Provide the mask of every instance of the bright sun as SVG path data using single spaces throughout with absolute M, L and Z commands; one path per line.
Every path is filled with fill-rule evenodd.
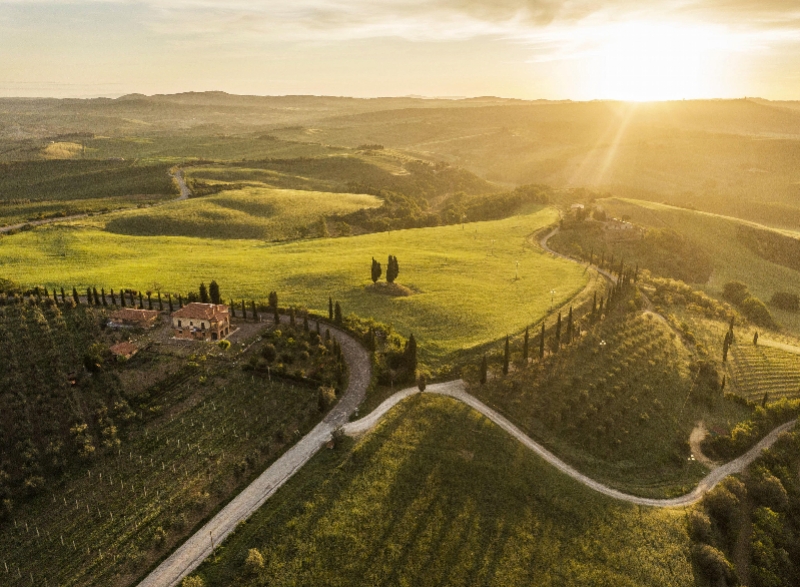
M 611 25 L 605 29 L 589 54 L 590 71 L 588 81 L 594 95 L 598 97 L 635 101 L 666 100 L 709 97 L 720 94 L 722 58 L 727 39 L 722 31 L 712 28 L 698 26 L 639 22 Z

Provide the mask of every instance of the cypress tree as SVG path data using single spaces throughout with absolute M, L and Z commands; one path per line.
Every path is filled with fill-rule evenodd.
M 245 300 L 241 299 L 242 318 L 246 320 L 247 317 L 246 310 Z
M 273 307 L 273 320 L 275 325 L 277 325 L 280 323 L 280 319 L 279 312 L 277 305 Z
M 333 321 L 334 317 L 334 309 L 333 302 L 331 297 L 329 297 L 328 312 L 329 316 L 329 320 Z
M 387 264 L 386 279 L 388 283 L 394 283 L 394 282 L 399 274 L 399 266 L 396 256 L 389 255 Z
M 257 312 L 256 305 L 254 301 L 255 300 L 251 300 L 251 307 L 252 317 L 254 322 L 258 322 L 259 320 L 259 316 Z
M 130 305 L 131 308 L 135 308 L 134 294 L 133 290 L 128 290 Z
M 570 344 L 572 342 L 574 333 L 573 316 L 573 309 L 570 305 L 568 317 L 567 332 L 567 344 Z
M 43 298 L 44 297 L 49 299 L 49 294 L 48 289 L 45 285 L 44 290 Z
M 184 307 L 183 302 L 182 295 L 180 294 L 178 295 L 179 309 Z
M 424 374 L 420 374 L 419 378 L 418 379 L 418 388 L 420 392 L 424 392 L 426 388 L 426 378 Z
M 409 377 L 413 378 L 415 376 L 417 368 L 417 344 L 413 332 L 407 341 L 405 351 L 405 363 L 409 373 Z
M 111 302 L 112 306 L 116 307 L 117 304 L 115 294 L 113 289 L 110 290 L 110 294 Z
M 201 282 L 199 290 L 200 301 L 203 303 L 209 303 L 209 298 L 208 291 L 205 284 Z
M 340 305 L 338 301 L 335 303 L 334 310 L 334 320 L 337 325 L 342 325 L 343 321 L 342 310 Z
M 507 375 L 509 371 L 510 355 L 510 347 L 509 336 L 507 335 L 505 343 L 504 353 L 503 372 L 504 375 Z
M 560 311 L 558 314 L 556 327 L 554 341 L 554 350 L 557 351 L 560 349 L 561 339 L 561 324 L 562 320 Z
M 484 353 L 482 360 L 480 370 L 481 370 L 480 375 L 480 382 L 482 385 L 486 383 L 488 378 L 488 366 L 487 357 Z
M 723 393 L 726 385 L 726 375 L 723 375 L 723 379 L 721 385 L 720 391 Z
M 268 296 L 268 303 L 271 308 L 276 309 L 278 308 L 278 295 L 276 291 L 271 291 Z
M 330 342 L 331 338 L 330 331 L 329 329 L 326 329 L 325 337 L 325 341 L 326 343 Z
M 593 297 L 593 303 L 592 305 L 591 316 L 593 320 L 596 316 L 597 308 L 597 293 L 595 290 Z
M 303 319 L 303 328 L 305 333 L 308 334 L 310 331 L 309 323 L 308 318 L 308 312 L 304 312 Z
M 87 305 L 92 305 L 93 303 L 93 298 L 91 288 L 87 287 L 86 293 L 88 294 L 86 295 L 87 301 Z
M 316 323 L 316 331 L 317 335 L 321 335 L 321 329 L 319 320 L 317 320 Z
M 97 290 L 95 286 L 92 289 L 92 294 L 95 306 L 100 306 L 101 304 L 100 298 Z
M 597 318 L 599 319 L 602 317 L 604 308 L 604 299 L 602 298 L 601 297 L 599 305 Z
M 235 304 L 233 300 L 231 298 L 229 305 L 230 310 L 231 314 L 231 317 L 234 318 L 236 317 L 236 313 Z
M 170 314 L 172 314 L 174 311 L 173 303 L 172 301 L 171 294 L 168 294 L 168 306 Z
M 209 294 L 211 303 L 216 304 L 220 304 L 222 303 L 220 294 L 220 290 L 219 286 L 215 280 L 212 280 L 209 286 Z
M 164 310 L 162 297 L 159 290 L 159 292 L 157 292 L 159 308 L 159 311 L 163 311 Z
M 73 291 L 72 295 L 76 305 L 79 305 L 80 303 L 80 299 L 77 291 L 75 287 L 73 287 Z
M 724 339 L 723 346 L 722 358 L 722 362 L 725 363 L 727 362 L 727 357 L 730 344 L 730 330 L 726 335 Z
M 152 297 L 152 292 L 147 291 L 148 310 L 153 310 Z
M 523 350 L 523 361 L 527 362 L 529 354 L 529 327 L 527 327 L 524 335 Z
M 124 308 L 126 307 L 125 294 L 124 290 L 120 290 L 120 297 L 121 307 Z
M 106 298 L 106 294 L 104 288 L 101 288 L 101 301 L 103 306 L 106 307 L 108 306 L 108 303 Z
M 62 304 L 65 303 L 65 292 L 63 287 L 60 288 L 61 298 Z
M 542 323 L 540 339 L 539 358 L 543 359 L 545 351 L 545 324 L 544 322 Z
M 764 395 L 762 399 L 761 406 L 762 408 L 766 408 L 768 402 L 769 396 L 768 391 L 765 391 Z
M 374 257 L 372 258 L 371 275 L 372 283 L 376 283 L 381 276 L 382 272 L 382 268 L 380 263 L 376 261 Z
M 759 335 L 757 331 L 756 331 L 753 338 L 753 343 L 756 347 L 758 344 Z
M 143 295 L 141 291 L 138 292 L 139 304 L 139 309 L 143 309 L 144 307 L 143 299 Z

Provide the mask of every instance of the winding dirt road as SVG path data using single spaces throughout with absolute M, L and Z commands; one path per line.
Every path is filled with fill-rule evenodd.
M 212 552 L 212 543 L 217 546 L 233 531 L 239 523 L 247 519 L 330 440 L 333 431 L 342 426 L 363 400 L 371 378 L 371 364 L 369 354 L 358 342 L 342 331 L 326 325 L 340 345 L 349 367 L 349 382 L 343 397 L 321 422 L 274 463 L 143 580 L 138 587 L 173 587 L 202 563 Z
M 781 433 L 792 429 L 795 425 L 795 421 L 784 424 L 771 432 L 745 454 L 715 469 L 700 481 L 693 491 L 680 497 L 665 499 L 644 498 L 623 493 L 600 483 L 582 474 L 531 439 L 507 419 L 468 393 L 463 381 L 458 380 L 445 383 L 429 385 L 424 393 L 432 393 L 450 397 L 464 403 L 485 416 L 560 471 L 590 488 L 609 497 L 634 504 L 653 507 L 676 507 L 687 506 L 697 502 L 707 492 L 729 475 L 742 471 L 756 459 L 764 449 L 769 448 L 777 439 Z M 362 419 L 345 425 L 343 429 L 346 434 L 355 436 L 368 432 L 399 402 L 418 392 L 418 388 L 410 388 L 398 392 L 386 400 L 370 414 Z

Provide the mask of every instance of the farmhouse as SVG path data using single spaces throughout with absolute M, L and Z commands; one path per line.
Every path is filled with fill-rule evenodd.
M 115 328 L 149 328 L 154 326 L 160 314 L 154 310 L 149 310 L 128 308 L 124 308 L 112 312 L 109 317 L 108 325 Z
M 124 359 L 129 359 L 138 352 L 138 348 L 133 344 L 129 342 L 122 342 L 115 345 L 111 346 L 109 350 L 114 357 Z
M 204 303 L 191 303 L 172 314 L 172 325 L 175 338 L 195 340 L 221 340 L 230 333 L 230 314 L 227 306 Z

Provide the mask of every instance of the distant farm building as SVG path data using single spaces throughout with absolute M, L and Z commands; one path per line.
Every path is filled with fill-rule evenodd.
M 122 342 L 115 345 L 111 346 L 109 350 L 114 357 L 125 359 L 129 359 L 138 352 L 138 348 L 133 344 L 129 342 Z
M 155 325 L 159 316 L 159 312 L 153 310 L 149 310 L 128 308 L 124 308 L 115 311 L 110 314 L 108 323 L 110 327 L 119 328 L 149 328 Z
M 228 306 L 194 302 L 172 313 L 172 325 L 175 338 L 194 340 L 220 340 L 226 337 L 230 332 L 230 315 Z

